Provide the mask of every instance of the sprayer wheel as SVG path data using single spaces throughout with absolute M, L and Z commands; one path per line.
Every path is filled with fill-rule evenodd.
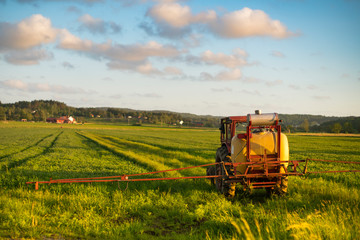
M 227 183 L 223 182 L 222 190 L 222 194 L 223 193 L 225 197 L 229 198 L 233 198 L 235 195 L 236 188 L 235 190 L 236 183 Z
M 227 198 L 231 198 L 235 196 L 235 183 L 225 183 L 224 179 L 218 178 L 216 179 L 215 180 L 215 184 L 218 191 L 226 196 Z M 226 146 L 221 146 L 223 147 L 218 148 L 216 154 L 216 162 L 220 163 L 221 162 L 231 162 L 231 158 L 230 158 L 228 150 Z M 226 173 L 223 164 L 219 164 L 215 166 L 215 174 L 218 175 L 226 175 Z M 233 170 L 228 166 L 227 165 L 226 170 L 230 175 L 233 174 Z
M 225 196 L 225 197 L 229 198 L 233 198 L 235 195 L 236 187 L 236 183 L 226 183 L 223 179 L 222 183 L 222 187 L 221 191 Z M 230 166 L 226 166 L 226 171 L 224 167 L 220 165 L 221 167 L 222 175 L 226 175 L 226 172 L 230 175 L 233 175 L 233 170 Z M 223 162 L 227 163 L 231 162 L 231 160 L 230 156 L 226 156 L 225 161 Z
M 279 186 L 277 186 L 277 190 L 279 195 L 285 195 L 287 193 L 288 189 L 288 176 L 284 176 L 286 177 L 281 177 L 281 180 Z
M 214 166 L 209 166 L 206 171 L 207 175 L 208 176 L 212 176 L 216 175 L 216 167 Z M 215 181 L 214 178 L 210 178 L 211 185 L 215 185 Z
M 227 155 L 228 155 L 228 151 L 226 147 L 227 146 L 223 146 L 219 148 L 218 148 L 216 152 L 216 163 L 222 162 Z M 221 178 L 216 178 L 215 181 L 215 185 L 218 191 L 222 193 L 222 189 L 223 181 Z M 222 166 L 218 164 L 219 165 L 215 165 L 215 175 L 222 175 Z
M 216 178 L 215 181 L 215 185 L 217 190 L 222 193 L 223 180 L 220 178 Z M 221 170 L 222 166 L 220 165 L 216 165 L 215 168 L 215 175 L 222 175 L 222 168 Z
M 288 176 L 284 176 L 286 177 L 281 177 L 279 181 L 273 189 L 269 189 L 269 188 L 266 189 L 269 196 L 270 195 L 275 195 L 282 196 L 286 195 L 286 194 L 288 190 Z

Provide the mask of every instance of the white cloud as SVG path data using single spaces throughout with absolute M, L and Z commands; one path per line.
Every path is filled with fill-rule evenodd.
M 282 52 L 278 51 L 272 51 L 271 55 L 275 57 L 284 58 L 285 56 Z
M 110 61 L 107 65 L 110 69 L 116 70 L 120 70 L 131 71 L 146 75 L 170 76 L 184 76 L 182 70 L 176 67 L 172 67 L 170 66 L 166 67 L 162 70 L 159 69 L 154 67 L 151 63 L 147 61 L 143 63 L 135 62 L 114 61 Z
M 133 96 L 145 98 L 161 98 L 162 96 L 158 94 L 154 93 L 140 93 L 142 94 L 138 93 L 134 93 L 136 94 L 133 94 Z
M 260 10 L 253 10 L 246 7 L 240 10 L 228 13 L 221 17 L 217 21 L 210 23 L 211 29 L 217 34 L 223 37 L 230 38 L 237 38 L 253 36 L 268 36 L 276 38 L 284 38 L 288 37 L 292 35 L 287 29 L 281 22 L 277 20 L 273 20 L 264 12 Z
M 109 98 L 116 99 L 121 99 L 123 96 L 120 94 L 115 94 L 117 95 L 113 95 L 109 96 Z
M 257 83 L 264 82 L 262 80 L 257 78 L 251 77 L 247 77 L 243 79 L 243 82 L 248 83 Z
M 232 92 L 232 89 L 230 88 L 212 88 L 211 90 L 214 92 L 222 92 L 220 93 L 227 92 Z
M 242 67 L 249 64 L 246 59 L 247 59 L 248 55 L 244 50 L 237 48 L 233 50 L 233 54 L 217 53 L 213 53 L 212 51 L 208 50 L 205 51 L 198 56 L 188 55 L 185 60 L 189 63 L 194 64 L 199 64 L 204 63 L 210 65 L 215 65 L 222 66 L 228 68 L 235 68 Z
M 329 96 L 313 96 L 314 99 L 319 100 L 329 100 L 332 98 Z
M 181 6 L 180 4 L 176 3 L 162 3 L 156 5 L 149 9 L 148 14 L 150 16 L 157 22 L 158 22 L 166 23 L 173 27 L 183 27 L 189 25 L 191 22 L 192 14 L 189 6 Z
M 237 80 L 241 79 L 242 75 L 241 70 L 239 69 L 234 69 L 230 71 L 223 71 L 216 75 L 215 79 L 222 80 Z
M 276 80 L 272 81 L 267 81 L 266 84 L 267 86 L 271 87 L 280 85 L 284 82 L 281 80 Z
M 4 50 L 8 52 L 4 59 L 10 63 L 15 64 L 37 64 L 39 61 L 51 59 L 52 55 L 43 50 L 30 49 L 38 46 L 54 42 L 58 39 L 59 41 L 58 47 L 67 50 L 78 52 L 99 59 L 105 59 L 111 62 L 116 61 L 123 61 L 125 65 L 136 65 L 132 68 L 143 74 L 153 74 L 158 71 L 149 64 L 149 58 L 154 57 L 173 57 L 180 54 L 178 50 L 173 46 L 160 44 L 154 41 L 151 41 L 145 44 L 135 44 L 129 45 L 115 44 L 110 41 L 102 43 L 96 43 L 90 40 L 84 40 L 72 34 L 66 29 L 59 29 L 53 28 L 50 19 L 38 14 L 23 20 L 16 24 L 4 23 L 0 23 L 0 50 Z M 106 23 L 100 19 L 96 19 L 89 15 L 84 15 L 81 19 L 82 23 L 93 32 L 102 32 L 108 29 L 116 30 L 118 26 L 115 24 Z M 15 50 L 22 50 L 28 50 L 26 51 L 12 52 Z
M 6 81 L 1 81 L 0 84 L 5 87 L 12 89 L 14 89 L 26 91 L 28 89 L 28 85 L 22 81 L 18 80 L 8 80 Z
M 68 30 L 64 29 L 60 31 L 60 40 L 59 47 L 65 49 L 69 49 L 77 51 L 87 51 L 91 50 L 92 46 L 93 46 L 93 42 L 89 40 L 83 40 L 70 33 Z
M 86 14 L 79 18 L 79 20 L 82 24 L 80 27 L 81 30 L 85 29 L 89 31 L 94 34 L 103 34 L 108 33 L 110 29 L 113 33 L 117 33 L 121 31 L 121 29 L 120 25 L 119 25 L 114 22 L 105 22 L 104 20 L 97 18 L 95 18 L 88 14 Z
M 53 1 L 53 2 L 60 1 L 62 1 L 60 0 L 16 0 L 17 2 L 22 3 L 36 4 L 37 3 Z M 72 2 L 76 2 L 80 3 L 89 4 L 100 2 L 104 2 L 104 0 L 62 0 L 63 1 Z
M 65 62 L 62 63 L 62 66 L 65 68 L 69 69 L 73 69 L 75 67 L 70 63 L 65 61 Z
M 215 65 L 221 65 L 230 68 L 240 67 L 246 65 L 247 63 L 246 59 L 243 59 L 247 56 L 246 52 L 240 49 L 235 49 L 233 55 L 229 55 L 222 53 L 213 53 L 212 51 L 208 50 L 203 53 L 201 57 L 201 61 L 205 62 L 206 64 Z
M 247 52 L 239 48 L 234 49 L 232 54 L 218 53 L 213 53 L 212 51 L 208 50 L 205 51 L 198 56 L 188 55 L 185 60 L 191 64 L 201 64 L 203 63 L 209 65 L 221 66 L 231 70 L 222 71 L 214 75 L 207 72 L 202 72 L 200 78 L 203 80 L 213 81 L 234 80 L 240 80 L 242 77 L 242 73 L 240 68 L 250 64 L 246 61 L 248 56 Z
M 208 73 L 204 72 L 201 73 L 201 79 L 208 81 L 223 81 L 236 80 L 240 80 L 242 76 L 242 73 L 240 69 L 236 68 L 229 71 L 223 71 L 219 73 L 214 76 Z
M 80 88 L 76 88 L 68 87 L 60 85 L 54 85 L 46 83 L 29 83 L 19 80 L 7 80 L 5 81 L 0 81 L 0 85 L 4 87 L 5 88 L 13 90 L 18 90 L 24 92 L 28 92 L 32 93 L 37 92 L 49 92 L 63 94 L 71 94 L 86 93 L 90 93 Z
M 0 50 L 25 49 L 27 49 L 44 44 L 54 42 L 57 36 L 58 30 L 52 27 L 50 19 L 46 18 L 40 14 L 36 14 L 16 24 L 9 23 L 5 22 L 0 23 Z
M 155 5 L 149 9 L 147 14 L 157 25 L 158 29 L 163 29 L 165 25 L 175 29 L 183 28 L 187 28 L 194 24 L 199 24 L 203 25 L 211 32 L 216 35 L 226 38 L 238 38 L 256 36 L 267 36 L 275 38 L 285 38 L 294 35 L 294 34 L 287 30 L 286 26 L 278 20 L 271 19 L 264 11 L 251 9 L 246 7 L 238 11 L 230 12 L 220 16 L 213 10 L 193 14 L 189 6 L 183 6 L 178 3 L 172 3 L 160 3 Z M 187 31 L 188 33 L 192 31 Z
M 69 32 L 67 30 L 63 30 L 61 39 L 59 47 L 63 49 L 76 51 L 107 59 L 134 62 L 144 61 L 150 57 L 171 57 L 179 55 L 179 51 L 173 46 L 160 44 L 154 41 L 151 41 L 145 44 L 136 44 L 130 45 L 114 44 L 110 41 L 100 44 L 95 43 L 89 40 L 83 40 L 73 35 Z
M 317 86 L 313 85 L 309 85 L 308 84 L 307 89 L 312 90 L 314 90 L 318 88 Z
M 161 75 L 166 74 L 168 70 L 164 72 L 154 67 L 153 66 L 149 59 L 155 57 L 177 57 L 180 53 L 174 46 L 168 45 L 163 45 L 155 41 L 151 41 L 145 44 L 134 44 L 130 45 L 114 44 L 110 41 L 100 44 L 95 43 L 89 40 L 83 40 L 75 36 L 66 30 L 63 30 L 59 46 L 60 48 L 86 54 L 92 57 L 109 60 L 107 65 L 110 69 L 127 70 L 136 72 L 147 75 Z
M 217 16 L 215 11 L 211 10 L 197 14 L 196 15 L 192 14 L 189 6 L 183 6 L 178 3 L 172 2 L 164 2 L 159 4 L 155 5 L 149 9 L 147 15 L 153 18 L 156 22 L 161 23 L 165 23 L 171 26 L 176 28 L 180 28 L 185 27 L 193 23 L 208 23 L 216 20 Z
M 158 69 L 154 68 L 150 62 L 146 62 L 146 63 L 137 66 L 136 69 L 137 72 L 148 75 L 157 74 L 161 74 L 161 73 Z
M 180 69 L 176 67 L 169 66 L 164 68 L 164 72 L 165 74 L 174 75 L 183 75 L 183 71 Z
M 289 84 L 289 88 L 296 90 L 300 90 L 302 88 L 300 86 L 291 84 L 290 86 Z
M 182 41 L 184 45 L 185 46 L 189 48 L 201 46 L 200 45 L 203 38 L 203 36 L 199 34 L 191 34 L 191 35 L 184 39 Z
M 258 90 L 250 91 L 244 89 L 240 91 L 240 93 L 245 94 L 251 95 L 253 96 L 257 95 L 255 96 L 261 96 L 260 92 Z
M 4 60 L 9 63 L 16 65 L 32 65 L 39 64 L 40 61 L 48 60 L 53 59 L 53 54 L 46 51 L 47 50 L 41 49 L 29 49 L 27 50 L 19 50 L 11 51 L 7 54 L 4 56 Z
M 139 26 L 141 28 L 149 35 L 152 36 L 160 36 L 171 39 L 178 39 L 176 40 L 183 38 L 188 35 L 190 35 L 192 31 L 190 27 L 176 28 L 170 26 L 166 24 L 160 23 L 154 24 L 143 21 Z

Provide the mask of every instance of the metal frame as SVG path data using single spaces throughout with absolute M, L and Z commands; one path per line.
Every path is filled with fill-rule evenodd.
M 250 174 L 252 173 L 238 174 L 232 176 L 228 175 L 197 176 L 171 177 L 140 178 L 133 178 L 138 176 L 149 175 L 173 171 L 179 171 L 194 168 L 205 167 L 215 165 L 220 165 L 224 168 L 227 165 L 232 165 L 237 166 L 242 164 L 255 166 L 262 163 L 257 162 L 235 163 L 228 163 L 220 162 L 174 169 L 143 173 L 114 176 L 97 177 L 87 178 L 56 179 L 51 179 L 48 181 L 38 181 L 26 182 L 26 184 L 35 184 L 35 190 L 39 190 L 39 184 L 71 183 L 82 183 L 105 182 L 126 182 L 149 181 L 169 180 L 188 179 L 227 179 L 228 182 L 241 182 L 243 178 L 246 180 L 264 177 L 287 176 L 304 176 L 310 174 L 333 173 L 356 172 L 360 172 L 360 170 L 342 170 L 320 171 L 308 171 L 307 166 L 309 161 L 330 162 L 348 164 L 355 164 L 360 165 L 360 162 L 354 162 L 333 160 L 311 159 L 307 159 L 305 160 L 289 160 L 288 163 L 291 170 L 284 173 Z M 254 181 L 252 188 L 260 188 L 264 187 Z M 263 182 L 270 186 L 275 183 L 274 182 Z M 300 163 L 305 163 L 305 166 L 300 167 Z M 279 161 L 280 164 L 285 161 Z
M 237 174 L 237 169 L 238 163 L 231 163 L 234 170 L 233 176 L 229 176 L 226 178 L 236 178 L 232 181 L 224 179 L 224 181 L 231 182 L 240 182 L 247 187 L 274 187 L 281 179 L 280 169 L 283 168 L 287 172 L 283 164 L 289 162 L 287 161 L 280 163 L 281 143 L 281 126 L 278 119 L 273 125 L 255 126 L 252 125 L 251 117 L 249 120 L 248 116 L 234 116 L 221 119 L 220 133 L 220 138 L 221 144 L 226 146 L 230 154 L 231 150 L 231 140 L 236 134 L 236 125 L 239 123 L 248 123 L 245 134 L 238 134 L 238 137 L 246 139 L 246 146 L 248 167 L 244 175 L 240 174 Z M 276 154 L 267 155 L 266 152 L 262 155 L 251 155 L 251 146 L 250 142 L 252 137 L 252 130 L 260 128 L 275 129 L 277 133 Z M 257 167 L 262 167 L 264 171 L 257 171 L 253 169 Z M 246 181 L 243 180 L 245 176 L 255 176 L 254 179 L 251 177 L 246 177 Z M 257 164 L 253 166 L 252 162 L 257 162 Z M 268 168 L 274 168 L 271 170 Z
M 308 161 L 331 162 L 350 164 L 360 164 L 360 162 L 355 162 L 331 160 L 313 159 L 284 161 L 280 160 L 281 137 L 281 127 L 278 120 L 274 125 L 264 126 L 253 126 L 250 120 L 246 129 L 246 134 L 239 134 L 239 137 L 246 138 L 247 144 L 247 161 L 242 163 L 223 162 L 219 162 L 181 168 L 172 169 L 135 174 L 130 174 L 115 176 L 84 178 L 60 179 L 45 181 L 38 181 L 26 182 L 26 184 L 34 184 L 37 191 L 40 184 L 69 183 L 82 183 L 105 182 L 125 182 L 150 181 L 168 180 L 189 179 L 220 179 L 227 183 L 240 182 L 244 187 L 259 188 L 270 188 L 275 186 L 281 177 L 290 176 L 303 176 L 308 174 L 329 173 L 354 172 L 360 172 L 360 170 L 342 170 L 320 171 L 307 171 Z M 251 130 L 258 128 L 268 128 L 277 130 L 277 150 L 276 154 L 267 155 L 266 152 L 262 155 L 251 155 L 251 146 L 250 141 L 252 137 Z M 180 171 L 193 168 L 216 166 L 218 165 L 223 168 L 225 175 L 197 176 L 169 177 L 141 178 L 135 178 L 139 176 L 150 175 L 174 171 Z M 234 116 L 221 119 L 220 136 L 221 144 L 226 146 L 229 152 L 231 152 L 231 139 L 236 135 L 236 124 L 241 123 L 247 123 L 247 116 Z M 239 174 L 235 169 L 241 165 L 248 165 L 245 174 Z M 230 174 L 228 173 L 227 166 L 234 169 L 234 172 Z M 288 163 L 290 170 L 284 167 L 284 163 Z M 284 173 L 280 173 L 281 166 L 284 170 Z M 253 170 L 260 167 L 264 170 Z M 300 167 L 304 163 L 305 165 Z

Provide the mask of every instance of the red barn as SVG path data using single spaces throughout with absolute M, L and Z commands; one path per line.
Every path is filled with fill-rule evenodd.
M 76 123 L 75 119 L 73 117 L 61 116 L 63 117 L 55 118 L 48 118 L 47 117 L 46 122 L 53 123 Z

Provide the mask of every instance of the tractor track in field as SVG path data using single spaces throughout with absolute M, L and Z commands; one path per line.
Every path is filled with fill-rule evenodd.
M 155 143 L 148 144 L 148 143 L 144 141 L 140 141 L 126 140 L 136 143 L 143 144 L 155 147 L 158 147 L 162 149 L 170 152 L 175 151 L 179 151 L 179 148 L 170 146 L 163 145 Z M 181 148 L 181 152 L 185 152 L 190 155 L 194 155 L 198 153 L 195 152 L 197 151 L 193 149 L 195 148 Z M 152 136 L 151 138 L 158 140 L 164 141 L 168 141 L 168 139 L 161 137 L 156 137 Z M 174 143 L 185 143 L 183 142 L 178 141 Z M 215 157 L 215 153 L 214 151 L 214 155 Z M 204 159 L 206 158 L 201 157 Z M 209 149 L 212 150 L 214 149 Z M 116 138 L 115 136 L 114 138 Z M 196 144 L 195 142 L 194 144 Z
M 134 159 L 130 158 L 130 159 L 126 156 L 117 152 L 110 148 L 102 145 L 103 144 L 100 144 L 95 140 L 78 132 L 74 132 L 78 135 L 75 135 L 84 142 L 81 142 L 88 148 L 90 148 L 100 154 L 99 155 L 98 157 L 100 158 L 104 153 L 100 153 L 100 151 L 104 150 L 108 154 L 110 154 L 116 157 L 114 160 L 106 160 L 114 163 L 118 163 L 118 157 L 127 158 L 123 160 L 125 161 L 129 164 L 133 163 L 130 161 L 135 161 Z M 143 165 L 142 167 L 148 167 L 144 165 Z
M 46 139 L 50 137 L 55 135 L 57 133 L 54 133 L 47 135 L 39 140 L 34 144 L 30 145 L 19 151 L 8 154 L 0 157 L 0 161 L 5 158 L 10 157 L 15 155 L 26 151 L 36 146 Z
M 160 162 L 155 161 L 151 159 L 141 159 L 136 153 L 129 151 L 122 150 L 118 148 L 117 144 L 112 142 L 108 140 L 106 140 L 97 135 L 89 136 L 85 134 L 77 132 L 79 135 L 93 142 L 102 148 L 116 155 L 126 159 L 139 166 L 152 171 L 167 170 L 172 169 L 172 168 Z M 175 177 L 180 175 L 182 175 L 176 172 L 167 172 L 166 175 Z
M 149 167 L 148 165 L 140 163 L 138 163 L 137 159 L 134 158 L 122 153 L 117 151 L 114 149 L 110 148 L 110 147 L 100 143 L 96 140 L 88 136 L 81 134 L 83 133 L 76 132 L 78 135 L 93 143 L 97 146 L 102 149 L 104 149 L 109 152 L 115 155 L 126 159 L 130 161 L 135 162 L 140 166 L 146 169 L 150 168 Z M 156 170 L 152 168 L 151 170 Z
M 61 131 L 60 133 L 55 136 L 55 137 L 51 142 L 49 146 L 45 147 L 43 151 L 39 153 L 32 156 L 29 156 L 17 161 L 13 162 L 11 162 L 7 165 L 3 166 L 3 170 L 6 171 L 8 171 L 14 168 L 19 167 L 27 162 L 32 159 L 46 154 L 50 152 L 58 139 L 60 136 L 64 131 Z M 36 145 L 32 145 L 32 147 L 36 146 L 39 143 L 47 138 L 55 135 L 55 133 L 54 133 L 40 140 L 36 143 Z
M 123 145 L 129 148 L 135 149 L 140 148 L 142 152 L 147 152 L 145 153 L 153 154 L 155 150 L 157 153 L 161 153 L 161 156 L 165 158 L 174 158 L 186 164 L 193 165 L 197 165 L 209 163 L 209 160 L 202 157 L 196 156 L 191 154 L 187 152 L 179 152 L 179 149 L 173 148 L 169 148 L 162 146 L 158 144 L 151 145 L 146 143 L 128 140 L 115 137 L 111 137 L 107 136 L 108 137 L 101 137 L 104 139 L 111 140 L 109 141 L 114 142 L 119 145 Z M 185 156 L 180 156 L 178 155 L 182 154 Z

